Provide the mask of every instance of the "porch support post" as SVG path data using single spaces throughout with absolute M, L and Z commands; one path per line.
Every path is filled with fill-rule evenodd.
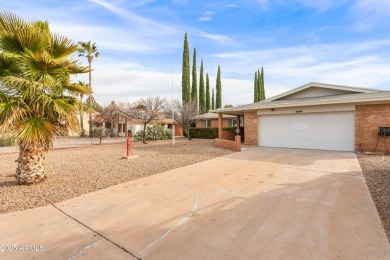
M 127 131 L 128 132 L 127 128 L 128 130 L 128 120 L 126 116 L 125 121 L 125 127 L 124 131 L 125 133 L 125 137 L 129 136 L 128 135 Z
M 237 128 L 240 128 L 240 115 L 237 115 L 236 124 L 237 124 Z
M 218 138 L 221 139 L 222 137 L 223 120 L 223 116 L 220 112 L 218 115 Z

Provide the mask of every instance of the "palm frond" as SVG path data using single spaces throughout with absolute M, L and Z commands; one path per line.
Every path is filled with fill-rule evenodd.
M 0 13 L 0 37 L 6 35 L 12 35 L 16 33 L 19 30 L 23 28 L 27 28 L 29 26 L 27 22 L 22 19 L 18 16 L 9 12 L 3 12 L 5 11 L 1 12 Z
M 90 71 L 88 67 L 86 66 L 80 65 L 82 64 L 78 61 L 73 60 L 71 61 L 70 61 L 67 67 L 68 73 L 73 74 L 77 74 L 86 73 Z
M 8 56 L 3 53 L 0 53 L 0 78 L 6 76 L 16 76 L 20 74 L 20 69 L 15 58 Z
M 54 125 L 48 121 L 42 118 L 38 117 L 30 117 L 25 120 L 21 121 L 17 124 L 17 135 L 20 143 L 24 146 L 34 146 L 38 144 L 43 147 L 47 150 L 52 146 L 54 134 L 58 132 L 58 127 Z
M 59 63 L 55 60 L 46 52 L 34 53 L 29 52 L 23 56 L 22 60 L 25 67 L 24 76 L 40 82 L 48 86 L 54 86 L 57 82 L 57 77 L 68 73 L 63 63 Z
M 51 54 L 54 59 L 60 59 L 68 57 L 79 49 L 79 45 L 75 44 L 70 40 L 66 37 L 58 34 L 52 34 L 51 37 L 51 45 L 49 49 L 50 54 Z
M 64 89 L 70 93 L 75 94 L 83 94 L 87 95 L 88 94 L 93 94 L 88 86 L 76 84 L 64 83 L 63 86 Z
M 28 106 L 23 102 L 20 101 L 16 99 L 8 99 L 6 102 L 0 103 L 0 125 L 7 127 L 14 124 L 20 120 L 28 115 L 30 110 Z

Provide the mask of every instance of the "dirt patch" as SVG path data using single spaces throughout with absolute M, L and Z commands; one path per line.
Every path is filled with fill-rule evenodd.
M 357 152 L 357 157 L 358 159 L 367 183 L 369 189 L 372 197 L 374 201 L 385 230 L 388 238 L 390 242 L 390 156 L 374 155 L 365 155 Z
M 14 176 L 17 165 L 15 161 L 18 157 L 17 153 L 0 155 L 0 213 L 4 213 L 28 209 L 62 201 L 101 189 L 151 175 L 218 157 L 231 153 L 230 151 L 214 147 L 211 140 L 195 139 L 191 141 L 183 139 L 176 141 L 176 145 L 172 145 L 171 141 L 158 141 L 150 142 L 146 145 L 139 143 L 134 143 L 133 153 L 139 157 L 131 160 L 121 159 L 125 154 L 125 143 L 101 145 L 96 145 L 84 147 L 52 150 L 46 155 L 46 164 L 47 178 L 44 182 L 30 186 L 18 185 Z

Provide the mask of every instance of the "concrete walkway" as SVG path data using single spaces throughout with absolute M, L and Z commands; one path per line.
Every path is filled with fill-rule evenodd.
M 49 206 L 19 212 L 0 215 L 0 245 L 15 245 L 15 252 L 0 252 L 0 259 L 111 259 L 324 259 L 390 259 L 390 246 L 354 153 L 268 148 L 254 148 L 226 156 L 130 182 Z

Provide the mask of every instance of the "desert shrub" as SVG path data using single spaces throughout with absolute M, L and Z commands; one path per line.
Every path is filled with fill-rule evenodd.
M 9 146 L 15 146 L 17 145 L 17 141 L 16 138 L 10 137 L 3 137 L 5 138 L 0 138 L 0 147 Z
M 146 140 L 166 140 L 172 138 L 172 136 L 170 132 L 166 131 L 162 125 L 161 124 L 157 124 L 146 128 Z M 134 141 L 142 141 L 143 133 L 144 133 L 143 130 L 139 130 L 134 136 Z

